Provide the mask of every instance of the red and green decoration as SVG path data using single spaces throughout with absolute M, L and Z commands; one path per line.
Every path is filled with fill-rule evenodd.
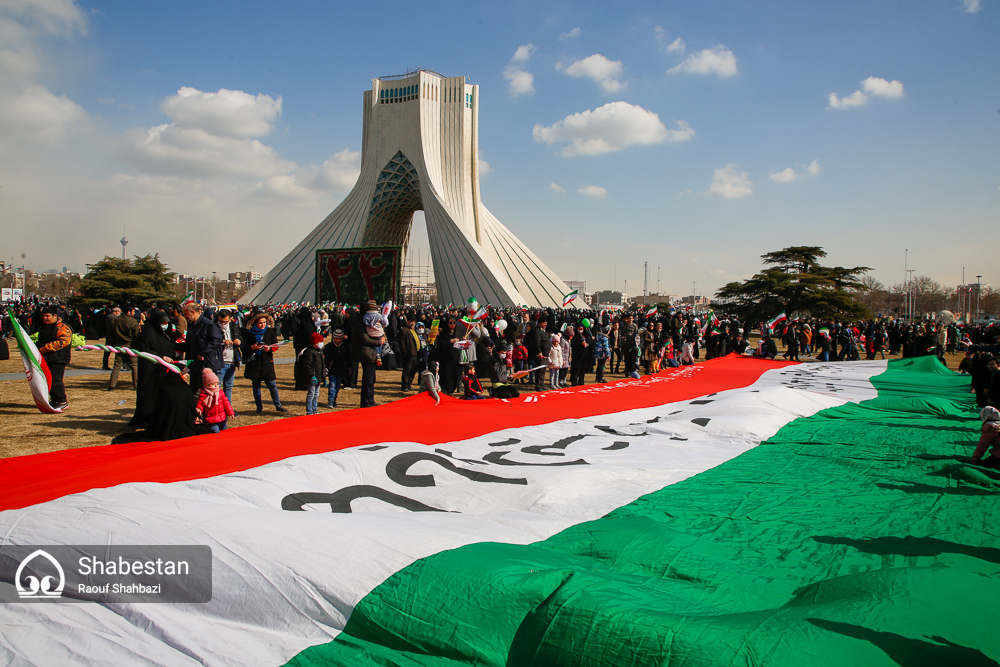
M 326 303 L 363 304 L 370 300 L 380 303 L 399 300 L 402 264 L 402 248 L 397 246 L 330 249 L 316 250 L 316 303 Z

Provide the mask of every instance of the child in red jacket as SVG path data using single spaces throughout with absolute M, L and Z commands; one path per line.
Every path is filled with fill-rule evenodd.
M 217 433 L 227 428 L 228 418 L 233 417 L 235 413 L 225 393 L 221 391 L 219 379 L 211 369 L 205 368 L 202 372 L 202 387 L 200 391 L 196 409 L 203 422 L 212 432 Z

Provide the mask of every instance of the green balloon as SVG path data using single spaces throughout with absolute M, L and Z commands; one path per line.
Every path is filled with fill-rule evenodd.
M 591 323 L 589 319 L 587 318 L 582 318 L 581 323 L 583 327 L 588 329 L 591 327 Z

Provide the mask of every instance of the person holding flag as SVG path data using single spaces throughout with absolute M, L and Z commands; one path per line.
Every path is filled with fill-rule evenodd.
M 68 407 L 68 403 L 63 380 L 65 369 L 71 359 L 71 347 L 72 333 L 70 329 L 57 314 L 56 306 L 47 306 L 41 310 L 42 327 L 39 331 L 38 344 L 38 349 L 47 368 L 51 379 L 49 389 L 49 403 L 53 410 L 60 412 Z
M 565 308 L 573 301 L 579 297 L 579 289 L 576 289 L 563 296 L 563 302 L 562 307 Z

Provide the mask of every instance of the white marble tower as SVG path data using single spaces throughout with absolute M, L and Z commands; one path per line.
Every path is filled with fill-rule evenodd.
M 467 84 L 464 77 L 446 78 L 424 69 L 404 75 L 373 80 L 372 90 L 364 92 L 363 152 L 360 178 L 347 197 L 239 302 L 244 303 L 315 301 L 315 251 L 319 249 L 379 246 L 407 246 L 414 212 L 424 210 L 439 302 L 461 304 L 473 296 L 483 304 L 562 307 L 562 297 L 571 290 L 552 271 L 485 208 L 480 199 L 478 164 L 478 124 L 479 86 Z

